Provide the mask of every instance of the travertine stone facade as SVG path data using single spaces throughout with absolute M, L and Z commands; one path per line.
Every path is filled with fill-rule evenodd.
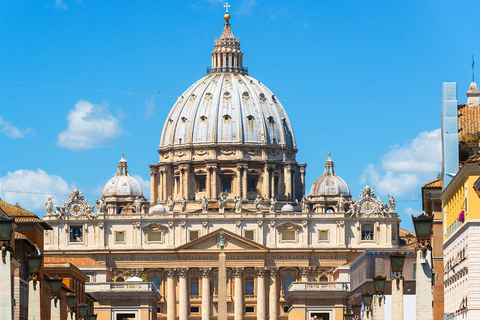
M 219 319 L 219 304 L 226 303 L 228 319 L 302 319 L 289 316 L 289 312 L 305 315 L 310 303 L 323 301 L 322 309 L 336 319 L 343 307 L 343 299 L 348 291 L 348 276 L 341 279 L 334 277 L 334 272 L 368 248 L 396 248 L 398 244 L 398 218 L 393 197 L 388 204 L 382 202 L 368 186 L 363 189 L 357 202 L 351 195 L 347 184 L 335 174 L 333 159 L 328 156 L 324 173 L 316 183 L 317 188 L 307 197 L 305 193 L 305 164 L 296 163 L 297 150 L 292 127 L 285 110 L 276 97 L 263 84 L 247 75 L 239 40 L 234 38 L 227 19 L 221 38 L 215 42 L 212 68 L 206 76 L 187 89 L 174 106 L 166 120 L 158 150 L 160 158 L 158 163 L 150 165 L 151 183 L 151 199 L 147 202 L 128 173 L 126 160 L 122 157 L 118 166 L 118 174 L 107 185 L 96 209 L 85 201 L 80 191 L 74 190 L 66 204 L 48 212 L 45 218 L 54 229 L 46 235 L 47 255 L 73 257 L 88 255 L 108 268 L 115 283 L 139 277 L 154 285 L 161 298 L 143 292 L 142 310 L 157 310 L 150 314 L 159 319 Z M 115 310 L 112 291 L 130 287 L 91 283 L 90 290 L 95 296 L 104 297 L 97 307 L 102 310 Z M 227 272 L 224 287 L 219 272 L 219 257 L 225 257 Z M 301 300 L 299 292 L 307 289 L 319 296 L 308 300 Z M 101 269 L 84 269 L 94 280 Z M 117 187 L 121 178 L 131 187 L 125 189 Z M 132 281 L 132 294 L 139 290 L 144 288 Z M 322 300 L 317 297 L 336 294 L 339 298 Z M 121 297 L 125 309 L 135 308 Z M 291 287 L 294 282 L 306 286 Z M 102 305 L 106 300 L 113 305 Z

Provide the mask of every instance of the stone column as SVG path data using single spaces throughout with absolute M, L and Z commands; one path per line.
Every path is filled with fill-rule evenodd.
M 302 192 L 302 196 L 306 194 L 305 191 L 305 175 L 306 171 L 305 169 L 305 165 L 300 168 L 300 176 Z
M 51 307 L 50 320 L 61 320 L 61 300 L 60 298 L 56 299 L 52 298 L 51 301 Z
M 179 268 L 178 270 L 179 284 L 179 320 L 188 320 L 188 303 L 189 299 L 188 294 L 188 286 L 187 282 L 188 274 L 188 268 Z
M 217 176 L 217 166 L 212 166 L 212 192 L 211 199 L 215 199 L 218 197 Z
M 243 292 L 242 288 L 243 284 L 243 276 L 242 278 L 244 268 L 240 267 L 234 267 L 236 268 L 232 268 L 234 280 L 234 319 L 237 320 L 243 320 Z
M 247 166 L 243 166 L 242 169 L 242 196 L 244 200 L 248 200 L 247 194 L 248 196 L 247 182 L 248 168 Z
M 13 285 L 12 281 L 11 260 L 11 253 L 8 251 L 5 252 L 5 259 L 2 259 L 0 250 L 0 282 L 3 288 L 8 288 L 5 290 L 0 290 L 0 319 L 13 319 L 13 306 L 12 302 L 13 298 L 11 289 Z
M 201 268 L 200 270 L 202 273 L 202 297 L 201 295 L 202 303 L 202 320 L 210 320 L 211 310 L 211 305 L 210 284 L 210 280 L 211 268 Z
M 269 177 L 270 172 L 267 164 L 266 166 L 265 164 L 264 168 L 263 181 L 262 179 L 263 189 L 263 196 L 265 199 L 269 199 L 270 197 L 270 191 L 269 187 L 270 183 L 270 175 Z
M 151 193 L 151 199 L 150 203 L 152 204 L 156 203 L 157 197 L 156 189 L 155 186 L 155 182 L 156 172 L 154 168 L 151 168 L 150 173 L 151 179 L 150 183 Z
M 266 318 L 266 306 L 265 285 L 265 272 L 266 272 L 265 268 L 261 267 L 262 268 L 256 268 L 257 274 L 257 320 L 265 320 Z
M 399 281 L 399 286 L 397 290 L 397 283 L 396 279 L 392 279 L 392 307 L 391 312 L 392 316 L 392 320 L 404 320 L 403 296 L 403 281 L 401 278 Z M 431 309 L 429 312 L 431 313 Z
M 207 172 L 206 177 L 206 191 L 210 199 L 216 199 L 214 198 L 218 195 L 212 194 L 211 179 L 211 172 L 210 167 L 207 166 L 206 169 Z
M 277 278 L 278 274 L 278 268 L 275 268 L 275 267 L 270 269 L 270 278 L 269 299 L 269 320 L 278 320 L 278 303 L 279 299 L 278 292 Z
M 227 280 L 226 261 L 226 257 L 224 252 L 222 251 L 219 255 L 218 279 L 218 315 L 217 319 L 221 320 L 222 319 L 227 319 Z
M 41 320 L 40 299 L 40 290 L 41 292 L 40 284 L 41 286 L 40 281 L 36 281 L 32 279 L 33 280 L 29 280 L 28 304 L 28 320 Z
M 284 173 L 285 171 L 284 177 L 285 175 L 285 187 L 286 185 L 285 191 L 286 195 L 285 199 L 290 202 L 293 198 L 292 187 L 292 183 L 291 170 L 290 166 L 285 166 Z
M 237 166 L 236 169 L 236 195 L 234 196 L 238 195 L 242 196 L 242 188 L 241 183 L 242 179 L 241 174 L 241 167 Z
M 165 200 L 163 196 L 163 190 L 162 186 L 163 186 L 164 175 L 163 170 L 159 170 L 157 174 L 158 177 L 156 183 L 157 183 L 156 194 L 157 198 L 153 200 L 156 200 L 156 202 Z
M 184 176 L 183 171 L 181 168 L 179 171 L 179 185 L 180 193 L 180 197 L 183 197 L 185 195 L 184 192 Z
M 166 296 L 167 302 L 167 320 L 175 320 L 176 316 L 175 313 L 176 309 L 175 284 L 174 279 L 175 273 L 175 269 L 171 268 L 173 269 L 165 269 L 167 281 L 167 292 Z
M 432 309 L 432 266 L 431 251 L 427 250 L 417 249 L 416 252 L 416 317 L 417 320 L 432 320 L 433 316 Z
M 162 184 L 163 189 L 162 194 L 163 192 L 163 199 L 165 200 L 168 198 L 167 193 L 167 177 L 171 175 L 170 174 L 168 167 L 167 168 L 163 170 L 163 181 L 162 179 L 163 186 Z M 173 197 L 175 196 L 172 191 L 171 193 Z M 173 181 L 174 177 L 173 179 L 169 179 L 172 181 Z
M 385 300 L 381 297 L 377 297 L 379 296 L 375 297 L 374 296 L 375 312 L 375 317 L 374 315 L 375 320 L 385 320 L 385 310 L 384 306 Z
M 274 169 L 272 169 L 271 172 L 270 179 L 271 177 L 270 188 L 271 196 L 270 196 L 271 198 L 275 197 L 275 176 Z

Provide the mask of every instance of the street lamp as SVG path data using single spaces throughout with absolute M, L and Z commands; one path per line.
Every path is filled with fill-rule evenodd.
M 391 270 L 395 276 L 397 285 L 397 290 L 399 287 L 399 282 L 401 278 L 403 281 L 403 276 L 402 274 L 406 253 L 396 252 L 389 254 L 390 262 L 391 266 Z
M 366 309 L 366 312 L 369 313 L 371 312 L 371 307 L 373 296 L 372 294 L 368 293 L 362 293 L 362 300 L 363 304 Z
M 353 306 L 352 304 L 353 315 L 356 316 L 360 316 L 361 312 L 361 305 L 355 304 Z
M 15 217 L 10 217 L 2 212 L 1 210 L 0 221 L 0 240 L 2 255 L 2 259 L 5 260 L 6 253 L 6 249 L 7 250 L 11 251 L 12 249 L 10 246 L 10 241 L 11 241 L 14 229 L 14 223 Z
M 57 300 L 60 296 L 61 288 L 63 281 L 63 277 L 58 277 L 56 274 L 54 277 L 50 277 L 49 280 L 52 294 L 55 300 L 55 306 L 57 301 Z
M 431 249 L 431 240 L 433 224 L 433 216 L 423 213 L 417 217 L 412 216 L 412 221 L 415 229 L 417 241 L 421 249 L 423 249 L 424 257 L 426 249 Z
M 33 286 L 35 290 L 38 279 L 38 277 L 40 272 L 43 259 L 43 255 L 34 253 L 35 254 L 27 254 L 26 257 L 27 258 L 29 274 L 30 274 L 28 278 L 33 277 Z
M 80 319 L 84 320 L 86 316 L 88 308 L 88 304 L 83 303 L 78 305 L 78 310 Z
M 376 295 L 384 298 L 384 292 L 386 280 L 386 277 L 383 277 L 379 275 L 375 277 L 374 276 L 373 280 L 375 292 Z
M 67 305 L 71 314 L 71 318 L 73 319 L 73 315 L 76 304 L 76 300 L 77 296 L 76 294 L 68 294 L 66 297 Z

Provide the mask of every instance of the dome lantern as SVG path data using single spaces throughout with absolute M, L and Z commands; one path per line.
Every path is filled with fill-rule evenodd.
M 128 164 L 123 154 L 118 164 L 118 169 L 116 175 L 108 181 L 104 188 L 103 197 L 114 197 L 118 196 L 125 197 L 143 197 L 143 193 L 141 188 L 138 182 L 134 178 L 129 175 L 128 170 Z
M 329 152 L 329 155 L 325 163 L 325 167 L 324 174 L 315 181 L 311 188 L 309 197 L 337 196 L 343 195 L 350 196 L 349 188 L 345 181 L 340 177 L 335 174 L 334 167 L 334 163 Z

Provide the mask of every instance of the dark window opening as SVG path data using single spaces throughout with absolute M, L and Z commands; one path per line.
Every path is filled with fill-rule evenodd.
M 256 192 L 257 190 L 257 179 L 255 178 L 249 178 L 247 181 L 247 192 Z
M 198 191 L 201 192 L 205 192 L 206 190 L 206 177 L 198 177 L 197 179 L 198 187 Z
M 231 191 L 232 178 L 222 178 L 222 191 L 225 192 L 230 193 Z
M 248 296 L 253 296 L 254 294 L 254 279 L 252 277 L 248 277 L 245 282 L 245 294 Z
M 193 313 L 198 313 L 200 312 L 200 308 L 197 306 L 195 307 L 190 307 L 190 312 Z
M 255 308 L 252 306 L 246 306 L 245 308 L 245 312 L 248 313 L 253 313 L 255 312 Z
M 83 240 L 83 227 L 77 226 L 71 226 L 70 229 L 70 242 L 82 242 Z

